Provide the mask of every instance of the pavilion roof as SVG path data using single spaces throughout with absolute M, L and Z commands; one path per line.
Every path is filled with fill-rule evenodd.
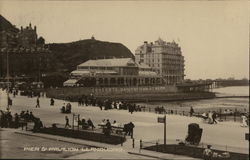
M 78 68 L 80 66 L 94 66 L 99 67 L 97 66 L 112 67 L 131 66 L 137 66 L 137 65 L 132 58 L 115 58 L 113 59 L 101 59 L 93 60 L 89 60 L 79 65 L 78 64 Z

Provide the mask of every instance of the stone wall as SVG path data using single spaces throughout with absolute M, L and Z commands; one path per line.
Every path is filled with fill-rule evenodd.
M 68 87 L 53 89 L 47 89 L 47 91 L 46 92 L 48 97 L 62 97 L 71 96 L 90 95 L 91 93 L 94 94 L 96 96 L 105 96 L 112 95 L 116 94 L 117 95 L 128 94 L 151 93 L 167 93 L 165 92 L 173 93 L 177 92 L 177 88 L 174 86 L 141 86 L 139 87 Z

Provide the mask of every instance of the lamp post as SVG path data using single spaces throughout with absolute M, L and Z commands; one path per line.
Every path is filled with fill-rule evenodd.
M 10 108 L 9 107 L 9 57 L 8 48 L 6 51 L 7 57 L 6 61 L 7 67 L 7 71 L 6 75 L 7 81 L 7 110 L 8 112 Z

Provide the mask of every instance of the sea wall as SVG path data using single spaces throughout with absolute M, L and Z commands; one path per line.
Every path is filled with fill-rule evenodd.
M 91 93 L 96 97 L 100 99 L 110 99 L 123 101 L 134 102 L 139 102 L 162 101 L 170 101 L 191 100 L 200 99 L 215 98 L 215 94 L 212 92 L 179 92 L 175 86 L 150 86 L 144 87 L 146 86 L 142 87 L 105 87 L 99 88 L 83 87 L 65 88 L 47 89 L 46 92 L 47 97 L 51 97 L 59 99 L 66 99 L 72 101 L 78 101 L 78 98 L 82 96 L 83 95 L 90 95 Z
M 72 87 L 54 88 L 50 88 L 46 90 L 46 95 L 49 97 L 65 96 L 77 96 L 94 94 L 96 96 L 107 96 L 116 94 L 119 95 L 129 94 L 144 93 L 175 93 L 177 92 L 177 88 L 174 86 L 142 86 L 138 87 Z

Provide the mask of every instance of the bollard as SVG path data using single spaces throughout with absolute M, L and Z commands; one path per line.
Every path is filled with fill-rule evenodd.
M 135 146 L 135 141 L 133 137 L 132 142 L 132 148 L 136 147 Z

